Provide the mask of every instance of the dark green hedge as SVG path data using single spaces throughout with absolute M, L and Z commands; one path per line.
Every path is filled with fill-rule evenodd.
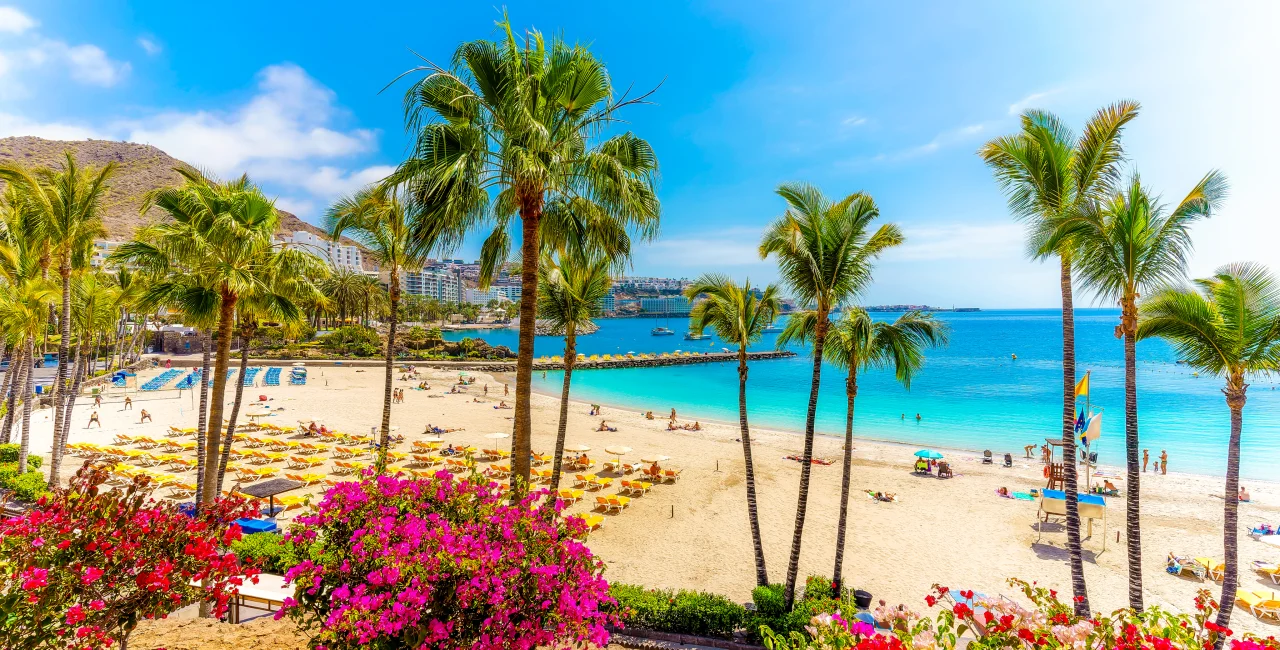
M 647 589 L 639 586 L 613 583 L 610 587 L 610 595 L 618 602 L 616 611 L 627 626 L 665 632 L 727 638 L 745 622 L 747 613 L 744 607 L 722 596 L 703 592 Z

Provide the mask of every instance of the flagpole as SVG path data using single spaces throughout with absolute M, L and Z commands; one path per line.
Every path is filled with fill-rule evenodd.
M 1088 493 L 1092 493 L 1091 486 L 1092 467 L 1091 456 L 1092 456 L 1091 445 L 1086 445 L 1086 456 L 1085 460 L 1086 468 L 1086 488 Z M 1086 417 L 1092 417 L 1091 406 L 1091 381 L 1089 381 L 1091 370 L 1086 372 L 1086 378 L 1088 389 L 1086 393 Z M 1088 432 L 1088 419 L 1086 419 L 1085 439 L 1088 440 L 1087 436 Z

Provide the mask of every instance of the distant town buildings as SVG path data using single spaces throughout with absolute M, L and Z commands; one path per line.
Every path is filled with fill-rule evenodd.
M 647 298 L 639 299 L 641 313 L 677 315 L 689 315 L 691 308 L 691 304 L 689 300 L 683 296 L 673 296 L 669 297 Z
M 692 283 L 686 278 L 677 279 L 657 277 L 635 276 L 624 276 L 615 280 L 615 286 L 619 292 L 638 295 L 672 293 L 679 293 Z
M 107 258 L 124 242 L 108 240 L 95 240 L 94 247 L 89 261 L 91 268 L 102 269 L 107 268 Z
M 333 269 L 343 269 L 375 276 L 379 274 L 378 266 L 370 260 L 369 269 L 365 268 L 366 259 L 360 247 L 352 244 L 345 244 L 305 231 L 300 230 L 295 232 L 283 241 L 303 248 L 327 260 Z
M 461 280 L 456 273 L 440 268 L 432 267 L 417 271 L 403 272 L 401 283 L 403 289 L 406 294 L 429 298 L 446 303 L 455 303 L 463 300 L 464 290 Z

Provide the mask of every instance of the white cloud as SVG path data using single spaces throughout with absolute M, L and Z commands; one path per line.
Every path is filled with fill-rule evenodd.
M 0 32 L 14 34 L 20 34 L 34 27 L 38 24 L 35 20 L 21 11 L 13 7 L 3 5 L 0 9 Z
M 867 118 L 861 116 L 853 115 L 842 120 L 841 125 L 845 127 L 855 127 L 863 125 L 867 123 Z
M 25 135 L 57 140 L 76 140 L 90 138 L 104 138 L 108 136 L 87 126 L 60 122 L 37 122 L 21 116 L 7 113 L 0 113 L 0 137 L 21 136 Z
M 317 217 L 330 200 L 384 178 L 394 169 L 388 165 L 343 166 L 344 160 L 376 150 L 376 132 L 365 129 L 340 129 L 336 124 L 345 114 L 334 92 L 308 75 L 302 68 L 289 63 L 265 67 L 257 77 L 257 93 L 240 105 L 223 110 L 161 111 L 139 118 L 108 120 L 92 125 L 32 119 L 21 115 L 0 112 L 0 137 L 30 135 L 53 139 L 80 139 L 89 138 L 131 141 L 153 145 L 170 155 L 227 179 L 247 172 L 255 180 L 266 183 L 268 192 L 281 192 L 278 206 L 303 217 Z
M 160 53 L 163 49 L 161 45 L 151 38 L 145 37 L 139 37 L 136 42 L 148 55 L 153 56 Z
M 264 175 L 287 178 L 271 169 L 276 165 L 335 158 L 368 152 L 375 147 L 376 134 L 372 130 L 358 129 L 343 131 L 332 129 L 329 124 L 340 111 L 333 91 L 315 81 L 300 67 L 289 63 L 267 67 L 259 74 L 258 93 L 246 105 L 228 112 L 168 112 L 126 124 L 127 139 L 154 145 L 176 157 L 228 176 L 250 169 Z M 306 178 L 296 176 L 291 169 L 288 175 L 296 185 L 303 185 Z
M 1023 258 L 1023 227 L 1011 222 L 967 223 L 956 222 L 918 225 L 904 228 L 905 244 L 885 252 L 886 261 L 904 260 L 1015 259 Z
M 83 84 L 107 87 L 116 85 L 128 75 L 131 66 L 127 63 L 112 59 L 100 46 L 86 43 L 73 45 L 63 40 L 48 37 L 31 30 L 39 23 L 14 7 L 0 7 L 0 32 L 15 35 L 5 41 L 0 48 L 0 77 L 6 77 L 2 94 L 6 97 L 29 95 L 19 72 L 32 73 L 25 76 L 32 78 L 48 76 L 46 68 L 54 66 L 65 69 L 72 79 Z
M 108 87 L 113 86 L 126 76 L 130 70 L 130 64 L 112 61 L 100 47 L 88 44 L 69 46 L 59 42 L 52 42 L 50 46 L 64 57 L 70 68 L 70 74 L 73 79 L 87 84 Z
M 974 137 L 982 134 L 990 128 L 991 123 L 985 122 L 967 125 L 940 133 L 927 143 L 889 153 L 882 153 L 871 158 L 871 162 L 900 162 L 930 155 L 944 148 L 972 141 Z M 858 163 L 867 161 L 864 159 L 851 162 Z
M 1061 92 L 1061 89 L 1052 89 L 1045 91 L 1032 93 L 1015 102 L 1008 107 L 1008 114 L 1014 116 L 1019 115 L 1029 108 L 1035 107 L 1040 101 L 1057 93 Z

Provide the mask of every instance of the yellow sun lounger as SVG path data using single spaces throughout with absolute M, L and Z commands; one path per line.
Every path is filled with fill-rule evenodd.
M 1225 564 L 1222 560 L 1218 560 L 1207 557 L 1197 557 L 1193 559 L 1206 569 L 1207 575 L 1211 580 L 1220 581 L 1223 579 L 1225 572 Z
M 1260 619 L 1269 616 L 1280 620 L 1280 595 L 1272 591 L 1247 591 L 1239 588 L 1236 593 L 1236 602 L 1242 605 Z

